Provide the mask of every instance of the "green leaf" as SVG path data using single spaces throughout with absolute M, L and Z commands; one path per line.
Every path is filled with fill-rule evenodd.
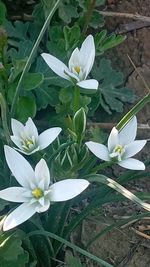
M 112 69 L 110 60 L 107 60 L 103 58 L 100 62 L 99 66 L 98 66 L 94 68 L 92 73 L 94 78 L 98 80 L 100 89 L 99 93 L 99 97 L 97 99 L 102 106 L 105 110 L 107 113 L 111 114 L 113 110 L 117 112 L 122 112 L 123 110 L 123 103 L 127 102 L 132 104 L 135 100 L 135 96 L 133 92 L 129 89 L 125 87 L 122 87 L 123 83 L 124 83 L 123 74 Z
M 121 35 L 117 35 L 114 33 L 104 39 L 102 43 L 100 45 L 98 51 L 101 53 L 118 45 L 122 43 L 126 38 L 126 36 Z
M 29 25 L 29 22 L 24 23 L 20 21 L 15 21 L 13 25 L 10 21 L 6 21 L 5 23 L 5 27 L 8 35 L 9 37 L 15 39 L 13 38 L 23 41 L 28 39 L 27 34 L 28 29 Z
M 3 267 L 13 267 L 11 266 L 18 267 L 25 267 L 28 262 L 29 258 L 27 251 L 25 251 L 22 247 L 22 242 L 17 232 L 13 234 L 7 233 L 1 233 L 0 236 L 0 266 Z
M 26 122 L 28 118 L 28 117 L 32 117 L 33 118 L 36 114 L 36 104 L 34 99 L 27 97 L 20 97 L 19 102 L 18 100 L 16 112 L 17 119 L 23 122 Z
M 114 266 L 101 259 L 94 255 L 81 248 L 80 247 L 75 245 L 61 237 L 50 232 L 44 231 L 40 231 L 41 230 L 37 231 L 34 231 L 29 233 L 26 237 L 28 237 L 36 235 L 44 235 L 54 239 L 60 242 L 76 251 L 89 258 L 93 260 L 99 264 L 100 266 L 109 267 L 114 267 Z
M 21 59 L 21 60 L 26 58 L 26 60 L 29 55 L 32 49 L 33 45 L 34 44 L 30 41 L 26 41 L 28 40 L 24 41 L 20 41 L 18 45 L 17 49 L 13 48 L 9 49 L 8 52 L 8 56 L 10 56 L 12 60 L 13 62 L 13 60 L 17 60 Z
M 71 22 L 72 18 L 77 18 L 79 17 L 79 13 L 77 11 L 77 2 L 75 1 L 71 1 L 63 0 L 65 1 L 61 2 L 61 5 L 60 3 L 58 14 L 59 12 L 59 16 L 65 23 L 69 24 Z
M 47 107 L 49 105 L 53 107 L 55 107 L 59 102 L 59 96 L 58 98 L 59 93 L 59 89 L 55 87 L 51 86 L 49 86 L 49 83 L 45 81 L 37 90 L 35 90 L 36 99 L 37 107 L 38 110 L 43 109 Z
M 54 26 L 50 27 L 49 34 L 50 39 L 47 43 L 47 48 L 49 53 L 55 56 L 59 59 L 63 61 L 65 63 L 64 59 L 67 57 L 66 48 L 65 40 L 63 31 L 63 27 L 59 25 L 60 26 L 56 25 L 58 26 Z
M 69 90 L 69 88 L 63 88 L 60 90 L 59 97 L 59 98 L 62 104 L 65 104 L 72 101 L 73 95 L 73 90 Z
M 96 50 L 102 42 L 106 37 L 107 33 L 107 30 L 104 30 L 100 32 L 95 35 L 94 40 L 95 38 L 95 42 Z
M 6 7 L 4 3 L 0 0 L 0 25 L 2 25 L 4 23 L 6 15 Z
M 13 66 L 10 71 L 9 81 L 10 83 L 14 82 L 14 81 L 23 70 L 26 63 L 27 59 L 17 59 L 19 60 L 15 59 L 17 60 L 13 60 Z
M 66 45 L 66 50 L 68 50 L 70 48 L 75 48 L 77 45 L 81 36 L 81 32 L 80 28 L 76 23 L 75 25 L 71 27 L 66 26 L 65 25 L 63 29 Z
M 92 16 L 91 20 L 89 24 L 89 25 L 95 29 L 99 28 L 104 26 L 105 23 L 104 18 L 97 10 L 94 10 Z
M 42 84 L 44 80 L 44 75 L 41 73 L 27 73 L 25 77 L 24 78 L 22 85 L 22 86 L 24 89 L 25 90 L 32 90 L 36 88 Z
M 72 253 L 66 253 L 66 260 L 65 261 L 67 265 L 67 267 L 84 267 L 81 263 L 80 259 L 77 258 L 72 255 Z
M 95 174 L 96 175 L 92 175 L 90 176 L 89 174 L 89 181 L 94 182 L 99 182 L 104 184 L 115 190 L 130 200 L 136 203 L 142 207 L 144 209 L 150 211 L 150 204 L 149 204 L 145 202 L 144 202 L 136 196 L 130 191 L 128 190 L 124 187 L 115 181 L 110 178 L 107 178 L 109 177 L 103 175 Z

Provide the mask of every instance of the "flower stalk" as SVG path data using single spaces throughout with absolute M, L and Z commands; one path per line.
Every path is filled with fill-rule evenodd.
M 74 102 L 73 104 L 74 114 L 75 114 L 80 107 L 80 91 L 79 87 L 76 86 L 74 90 L 74 100 L 73 98 Z

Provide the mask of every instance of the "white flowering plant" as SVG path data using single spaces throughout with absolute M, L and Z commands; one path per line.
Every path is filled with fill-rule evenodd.
M 149 194 L 137 194 L 126 188 L 126 184 L 130 181 L 149 175 L 147 168 L 149 161 L 133 157 L 144 148 L 149 140 L 139 138 L 138 131 L 137 114 L 150 100 L 149 93 L 133 106 L 131 110 L 108 132 L 104 134 L 104 139 L 102 140 L 97 124 L 101 121 L 102 108 L 110 114 L 123 111 L 123 102 L 133 103 L 135 99 L 134 94 L 130 90 L 120 87 L 123 82 L 121 74 L 112 70 L 109 60 L 98 58 L 106 50 L 124 41 L 124 36 L 107 36 L 107 32 L 104 30 L 93 35 L 90 27 L 97 29 L 99 22 L 88 21 L 90 12 L 96 12 L 87 1 L 67 1 L 70 10 L 80 9 L 80 17 L 74 25 L 71 17 L 76 18 L 71 12 L 63 16 L 66 6 L 65 1 L 55 0 L 51 1 L 42 1 L 34 9 L 35 22 L 27 24 L 18 21 L 13 25 L 4 19 L 3 26 L 6 30 L 0 28 L 0 101 L 1 111 L 0 134 L 0 148 L 1 152 L 0 167 L 0 251 L 2 267 L 14 266 L 19 267 L 35 266 L 39 267 L 66 266 L 65 260 L 66 256 L 65 248 L 69 247 L 94 261 L 101 266 L 114 267 L 111 261 L 107 262 L 71 242 L 71 234 L 95 209 L 99 211 L 106 203 L 122 201 L 124 197 L 132 201 L 141 208 L 143 214 L 131 216 L 128 221 L 144 217 L 150 212 Z M 98 233 L 84 246 L 88 248 L 98 237 Z M 113 177 L 111 169 L 118 169 L 118 177 Z M 5 9 L 4 5 L 0 2 L 1 11 Z M 39 18 L 38 11 L 42 12 L 42 18 Z M 54 12 L 53 23 L 49 25 Z M 119 90 L 120 98 L 115 91 Z M 69 23 L 64 27 L 63 22 Z M 91 33 L 87 34 L 87 27 Z M 95 3 L 95 8 L 100 5 Z M 91 130 L 93 123 L 95 128 Z M 41 30 L 37 28 L 41 25 Z

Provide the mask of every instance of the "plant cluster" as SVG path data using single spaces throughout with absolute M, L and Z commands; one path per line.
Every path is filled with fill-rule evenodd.
M 105 4 L 105 0 L 84 0 L 80 1 L 64 0 L 42 0 L 33 8 L 33 22 L 16 21 L 13 23 L 6 19 L 7 15 L 5 4 L 0 0 L 0 103 L 1 107 L 0 140 L 1 157 L 0 162 L 0 210 L 1 214 L 0 251 L 0 266 L 32 267 L 73 266 L 79 267 L 83 266 L 80 260 L 71 255 L 64 262 L 64 245 L 97 262 L 100 266 L 113 267 L 111 264 L 89 253 L 87 249 L 101 234 L 100 232 L 89 241 L 86 248 L 81 248 L 68 241 L 71 234 L 82 221 L 96 209 L 106 203 L 120 201 L 125 197 L 133 201 L 147 211 L 141 215 L 143 216 L 150 211 L 150 204 L 143 201 L 149 199 L 149 195 L 142 193 L 138 195 L 133 194 L 123 186 L 127 181 L 150 175 L 143 171 L 149 162 L 144 163 L 131 157 L 140 151 L 146 144 L 147 140 L 135 140 L 137 132 L 137 122 L 136 115 L 150 100 L 150 94 L 147 95 L 136 104 L 120 121 L 111 131 L 106 146 L 106 139 L 98 141 L 99 131 L 87 131 L 87 120 L 92 119 L 96 111 L 103 113 L 122 112 L 124 103 L 133 103 L 135 99 L 134 93 L 123 85 L 124 81 L 122 73 L 112 69 L 110 60 L 104 58 L 105 51 L 123 42 L 126 37 L 113 34 L 109 35 L 106 30 L 99 31 L 99 27 L 104 25 L 104 19 L 99 13 L 98 8 Z M 117 181 L 106 176 L 105 169 L 117 165 L 130 170 L 118 177 Z M 92 32 L 96 32 L 93 37 Z M 21 203 L 17 207 L 16 203 Z

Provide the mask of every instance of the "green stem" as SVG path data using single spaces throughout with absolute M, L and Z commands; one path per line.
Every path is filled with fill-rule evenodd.
M 61 0 L 57 0 L 54 6 L 48 16 L 44 24 L 36 41 L 29 56 L 25 66 L 18 83 L 14 97 L 11 109 L 11 116 L 14 117 L 15 110 L 18 99 L 22 86 L 22 82 L 25 75 L 28 71 L 31 65 L 32 61 L 33 58 L 43 37 L 49 25 L 51 19 L 59 4 Z
M 120 131 L 129 121 L 130 120 L 131 120 L 133 116 L 137 114 L 146 104 L 150 102 L 150 93 L 149 93 L 144 97 L 129 111 L 120 121 L 117 125 L 116 128 Z
M 11 142 L 9 130 L 7 123 L 7 110 L 5 101 L 3 96 L 0 92 L 0 101 L 1 111 L 2 123 L 5 134 L 6 140 L 7 140 L 7 144 L 10 144 Z
M 80 88 L 79 87 L 75 87 L 74 92 L 74 115 L 79 108 L 80 106 Z
M 83 27 L 82 34 L 85 35 L 88 28 L 89 23 L 91 19 L 95 6 L 96 2 L 96 0 L 91 0 L 89 5 L 87 11 L 85 18 L 85 23 Z

